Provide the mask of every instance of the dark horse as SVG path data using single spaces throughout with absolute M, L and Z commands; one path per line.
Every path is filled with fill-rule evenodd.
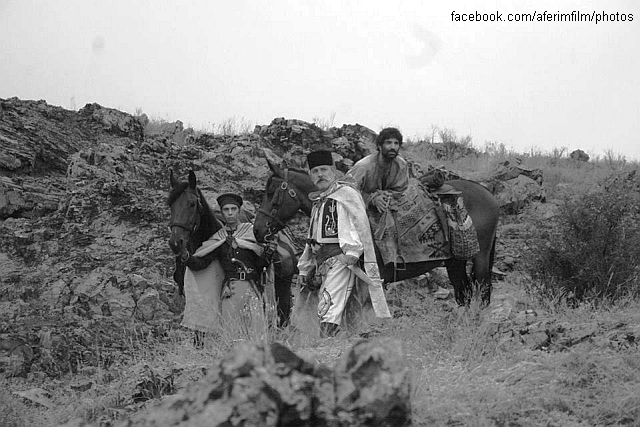
M 209 238 L 223 226 L 221 222 L 217 217 L 200 190 L 197 186 L 196 177 L 193 171 L 189 172 L 188 181 L 182 182 L 176 181 L 172 170 L 170 175 L 171 189 L 167 202 L 171 209 L 171 215 L 169 225 L 171 232 L 169 245 L 176 256 L 176 265 L 173 277 L 180 290 L 180 294 L 184 294 L 184 279 L 186 267 L 180 255 L 186 251 L 192 254 L 198 249 L 203 242 Z M 282 327 L 288 324 L 291 310 L 291 283 L 297 264 L 295 249 L 285 241 L 280 240 L 272 259 L 274 267 L 275 285 L 275 295 L 277 306 L 278 326 Z
M 489 304 L 492 290 L 491 279 L 499 214 L 499 204 L 490 191 L 480 184 L 469 180 L 457 179 L 446 182 L 462 194 L 465 206 L 474 224 L 478 236 L 480 251 L 473 259 L 473 266 L 471 278 L 467 273 L 466 266 L 468 261 L 451 258 L 444 261 L 451 283 L 454 288 L 456 301 L 462 305 L 469 305 L 473 291 L 472 283 L 477 284 L 483 304 Z M 254 231 L 259 242 L 265 236 L 277 233 L 299 208 L 309 216 L 311 212 L 312 204 L 307 195 L 316 189 L 307 173 L 301 170 L 281 168 L 268 161 L 272 173 L 267 183 L 266 193 L 254 223 Z M 416 277 L 441 265 L 443 261 L 426 261 L 405 264 L 403 269 L 398 269 L 392 262 L 381 267 L 381 276 L 385 283 Z

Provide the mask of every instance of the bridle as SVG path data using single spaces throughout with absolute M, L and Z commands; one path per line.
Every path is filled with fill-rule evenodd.
M 187 231 L 190 236 L 197 231 L 201 223 L 202 202 L 199 195 L 196 190 L 188 188 L 182 193 L 188 193 L 196 197 L 197 202 L 196 207 L 192 216 L 187 222 L 169 221 L 169 228 L 178 227 L 183 229 Z
M 274 194 L 271 200 L 271 209 L 269 212 L 262 207 L 257 211 L 267 217 L 268 219 L 266 223 L 267 232 L 265 236 L 265 241 L 269 241 L 275 238 L 278 231 L 284 229 L 287 225 L 277 216 L 280 207 L 285 197 L 291 198 L 296 204 L 295 210 L 298 210 L 302 204 L 302 202 L 298 193 L 288 182 L 288 168 L 284 168 L 284 177 L 282 178 L 272 175 L 270 179 L 272 180 L 280 181 L 280 185 L 275 189 Z

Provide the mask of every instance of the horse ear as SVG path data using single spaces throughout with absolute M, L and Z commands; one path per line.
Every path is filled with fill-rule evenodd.
M 278 176 L 279 177 L 283 175 L 283 173 L 280 167 L 267 158 L 267 161 L 268 165 L 272 172 L 274 176 Z
M 178 180 L 175 177 L 173 171 L 173 169 L 170 169 L 170 184 L 171 188 L 173 188 L 178 184 Z
M 197 188 L 196 187 L 196 178 L 195 174 L 193 170 L 190 170 L 189 173 L 188 179 L 190 187 L 193 189 Z

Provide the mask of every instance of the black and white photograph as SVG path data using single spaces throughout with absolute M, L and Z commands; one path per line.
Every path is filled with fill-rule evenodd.
M 0 426 L 5 427 L 269 427 L 438 426 L 507 427 L 640 426 L 640 3 L 625 0 L 563 1 L 275 0 L 271 1 L 169 0 L 0 0 Z

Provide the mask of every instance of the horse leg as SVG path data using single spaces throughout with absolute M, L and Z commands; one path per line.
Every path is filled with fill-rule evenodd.
M 277 308 L 278 326 L 280 329 L 285 327 L 290 323 L 292 293 L 291 292 L 291 287 L 293 275 L 279 277 L 276 273 L 275 278 L 275 295 Z
M 451 284 L 454 288 L 454 293 L 456 301 L 460 306 L 468 306 L 470 303 L 472 295 L 472 289 L 471 282 L 466 271 L 466 260 L 450 259 L 444 262 L 445 264 Z
M 182 261 L 179 255 L 176 259 L 176 263 L 173 275 L 174 282 L 177 284 L 178 290 L 180 296 L 185 296 L 184 289 L 184 280 L 186 265 Z
M 490 302 L 492 290 L 492 285 L 491 281 L 492 277 L 492 269 L 495 252 L 495 240 L 490 251 L 481 252 L 473 259 L 473 276 L 472 274 L 473 283 L 477 285 L 481 299 L 482 306 L 488 306 Z

